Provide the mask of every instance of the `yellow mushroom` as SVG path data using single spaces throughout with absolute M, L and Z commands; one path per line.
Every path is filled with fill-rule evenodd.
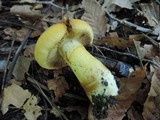
M 39 65 L 47 69 L 58 69 L 68 65 L 71 68 L 78 79 L 86 94 L 92 103 L 95 104 L 93 98 L 93 97 L 97 99 L 99 98 L 97 96 L 103 97 L 114 96 L 118 94 L 118 89 L 115 78 L 114 77 L 108 69 L 99 61 L 94 57 L 86 50 L 84 46 L 87 45 L 91 45 L 93 41 L 93 33 L 92 29 L 89 24 L 88 25 L 85 21 L 78 19 L 69 19 L 71 20 L 66 20 L 60 23 L 58 23 L 48 28 L 39 38 L 36 44 L 34 55 L 35 53 L 35 58 Z

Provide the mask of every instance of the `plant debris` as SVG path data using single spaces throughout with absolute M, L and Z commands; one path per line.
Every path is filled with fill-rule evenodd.
M 124 120 L 128 119 L 133 120 L 160 120 L 160 13 L 160 3 L 158 0 L 154 1 L 130 0 L 79 0 L 55 0 L 43 1 L 31 0 L 9 1 L 0 0 L 0 5 L 0 60 L 0 78 L 1 94 L 0 98 L 1 112 L 0 119 L 11 120 L 9 119 L 47 120 L 51 119 L 58 120 L 99 120 Z M 34 47 L 38 38 L 46 29 L 52 25 L 62 21 L 67 18 L 70 19 L 82 19 L 92 26 L 94 34 L 94 45 L 85 47 L 89 52 L 104 64 L 107 68 L 111 70 L 117 81 L 119 88 L 119 95 L 107 98 L 115 104 L 112 105 L 108 104 L 97 107 L 90 103 L 84 91 L 73 72 L 68 66 L 57 70 L 46 70 L 38 65 L 34 58 Z

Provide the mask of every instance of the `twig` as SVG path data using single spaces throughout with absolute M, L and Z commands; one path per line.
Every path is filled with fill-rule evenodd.
M 8 43 L 6 42 L 4 43 L 1 45 L 0 44 L 0 48 L 4 48 L 2 47 Z
M 106 47 L 101 46 L 97 46 L 98 48 L 106 50 L 112 52 L 116 53 L 120 55 L 128 56 L 139 60 L 139 59 L 140 58 L 135 55 L 127 53 L 117 51 Z M 146 59 L 142 59 L 143 60 L 141 61 L 148 62 L 154 65 L 160 69 L 160 64 L 159 64 L 155 61 Z
M 37 1 L 33 3 L 40 4 L 45 4 L 53 6 L 61 9 L 64 10 L 65 8 L 57 5 L 53 3 L 55 1 L 53 0 L 49 1 Z
M 14 67 L 19 56 L 22 50 L 27 43 L 28 42 L 28 38 L 31 34 L 33 30 L 31 28 L 27 33 L 24 39 L 16 52 L 10 65 L 9 68 L 7 75 L 6 81 L 7 79 L 7 81 L 11 79 L 11 77 Z M 37 21 L 36 21 L 33 25 L 34 28 L 37 24 L 39 22 Z
M 8 25 L 9 24 L 18 26 L 27 28 L 35 30 L 39 30 L 31 26 L 20 24 L 13 22 L 5 20 L 0 20 L 0 25 L 2 25 L 2 23 L 6 23 Z
M 96 50 L 99 51 L 102 56 L 104 56 L 103 52 L 95 45 L 94 44 L 91 46 L 95 47 Z
M 44 92 L 38 83 L 35 79 L 31 78 L 34 82 L 36 85 L 36 87 L 33 83 L 33 85 L 43 96 L 48 102 L 52 107 L 55 111 L 56 109 L 56 112 L 60 113 L 58 114 L 60 115 L 66 120 L 70 120 L 61 112 L 60 111 L 54 103 L 52 102 L 51 101 Z
M 11 78 L 12 73 L 17 60 L 22 50 L 27 43 L 29 39 L 28 38 L 31 34 L 33 30 L 34 29 L 30 29 L 30 31 L 29 29 L 25 37 L 24 38 L 24 39 L 16 52 L 10 65 L 9 68 L 6 79 L 6 81 L 10 80 Z M 32 27 L 35 28 L 39 21 L 38 19 L 37 22 L 36 20 Z M 49 10 L 50 6 L 45 10 L 42 12 L 45 13 Z
M 154 46 L 159 47 L 159 46 L 158 42 L 157 42 L 147 35 L 143 33 L 142 35 L 150 41 Z
M 12 52 L 12 48 L 13 48 L 16 37 L 16 33 L 14 33 L 13 38 L 11 45 L 11 48 L 7 59 L 7 63 L 5 67 L 4 74 L 3 72 L 3 77 L 1 89 L 1 95 L 2 97 L 4 92 L 2 91 L 4 91 L 4 87 L 6 82 L 6 79 L 7 75 L 6 77 L 7 73 L 7 69 L 9 65 L 10 61 L 11 54 Z M 0 104 L 0 109 L 2 106 L 1 105 L 3 104 Z M 3 98 L 2 101 L 3 103 Z
M 140 55 L 140 53 L 137 46 L 135 42 L 135 40 L 133 40 L 135 48 L 136 48 L 137 53 L 141 66 L 143 67 L 142 59 Z
M 154 35 L 158 35 L 158 33 L 155 33 L 153 30 L 139 26 L 130 22 L 125 20 L 121 20 L 112 16 L 109 12 L 106 12 L 109 17 L 114 20 L 119 22 L 121 24 L 128 25 L 126 26 L 132 27 L 139 31 L 147 33 L 150 33 Z

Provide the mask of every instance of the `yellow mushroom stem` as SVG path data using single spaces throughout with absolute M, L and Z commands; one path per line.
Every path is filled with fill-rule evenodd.
M 111 73 L 101 62 L 91 55 L 79 41 L 78 38 L 76 41 L 76 38 L 64 38 L 62 42 L 59 45 L 58 50 L 59 54 L 63 57 L 64 61 L 68 64 L 73 71 L 77 78 L 78 78 L 81 85 L 82 86 L 91 102 L 93 103 L 93 96 L 114 96 L 118 94 L 118 88 L 116 82 L 113 75 Z

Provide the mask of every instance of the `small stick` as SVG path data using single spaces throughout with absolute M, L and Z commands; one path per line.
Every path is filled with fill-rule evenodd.
M 114 20 L 119 22 L 120 23 L 126 25 L 130 27 L 134 27 L 136 30 L 147 33 L 150 33 L 154 35 L 158 35 L 158 33 L 155 33 L 153 30 L 139 26 L 135 24 L 125 20 L 121 20 L 112 16 L 109 12 L 106 12 L 109 17 Z
M 116 53 L 120 55 L 129 56 L 135 58 L 139 60 L 139 59 L 140 58 L 135 55 L 127 53 L 117 51 L 106 47 L 101 46 L 97 46 L 98 48 L 106 50 L 112 52 Z M 159 64 L 155 61 L 147 59 L 142 59 L 143 60 L 141 61 L 148 62 L 154 65 L 160 69 L 160 64 Z

